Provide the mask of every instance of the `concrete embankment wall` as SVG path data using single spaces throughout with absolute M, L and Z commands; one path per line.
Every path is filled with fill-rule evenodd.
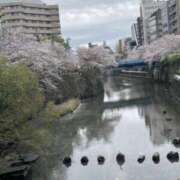
M 169 94 L 173 100 L 174 100 L 180 103 L 180 75 L 177 74 L 180 68 L 180 62 L 178 62 L 174 63 L 160 64 L 159 68 L 155 68 L 152 72 L 152 77 L 155 82 L 160 83 L 166 84 L 168 88 L 169 92 Z
M 172 99 L 173 97 L 173 100 L 179 103 L 180 103 L 180 80 L 175 79 L 173 80 L 172 80 L 169 86 L 169 94 L 170 92 Z
M 165 85 L 168 89 L 168 94 L 175 100 L 179 102 L 180 102 L 180 79 L 180 75 L 177 75 L 178 70 L 179 72 L 180 66 L 180 61 L 176 61 L 178 62 L 170 63 L 165 63 L 167 64 L 162 63 L 162 65 L 160 62 L 159 66 L 152 69 L 147 72 L 128 71 L 123 71 L 119 68 L 108 70 L 108 73 L 106 74 L 113 76 L 118 76 L 130 78 L 146 79 L 147 80 L 150 82 L 155 83 L 162 83 L 163 87 Z M 177 78 L 178 76 L 179 78 Z
M 174 81 L 174 77 L 176 73 L 180 68 L 180 62 L 175 62 L 177 63 L 169 64 L 171 63 L 163 64 L 163 63 L 158 66 L 160 67 L 155 68 L 151 71 L 149 72 L 152 74 L 152 78 L 157 81 L 159 81 L 165 83 L 172 83 Z

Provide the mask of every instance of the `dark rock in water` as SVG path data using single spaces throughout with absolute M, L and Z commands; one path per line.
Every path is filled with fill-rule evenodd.
M 27 153 L 29 154 L 24 154 L 19 156 L 19 160 L 20 160 L 25 164 L 33 163 L 37 161 L 40 157 L 39 155 L 32 153 Z
M 145 157 L 146 156 L 142 155 L 140 156 L 139 156 L 138 160 L 137 160 L 140 164 L 144 162 L 145 161 Z
M 33 116 L 29 116 L 31 117 L 27 117 L 29 118 L 26 120 L 31 121 L 33 120 Z
M 16 153 L 13 153 L 6 155 L 4 158 L 5 161 L 10 162 L 11 162 L 18 159 L 19 157 L 20 156 Z
M 105 161 L 105 158 L 103 156 L 99 156 L 97 159 L 99 165 L 103 165 Z
M 70 167 L 72 163 L 72 161 L 70 157 L 65 157 L 63 161 L 63 163 L 66 167 Z
M 121 167 L 125 162 L 125 156 L 121 153 L 119 153 L 116 157 L 117 164 L 118 163 Z
M 87 160 L 89 159 L 85 156 L 81 158 L 81 164 L 84 166 L 88 165 L 89 160 Z
M 156 164 L 158 164 L 160 161 L 160 154 L 159 153 L 155 153 L 152 157 L 153 162 Z
M 25 180 L 29 173 L 31 169 L 31 166 L 27 165 L 23 166 L 13 167 L 7 167 L 0 171 L 0 179 L 3 180 Z
M 180 147 L 180 139 L 178 138 L 177 138 L 172 141 L 172 142 L 175 147 Z
M 165 110 L 164 109 L 163 114 L 167 114 L 167 111 Z
M 166 121 L 170 121 L 168 122 L 172 121 L 172 118 L 166 118 Z
M 13 148 L 14 149 L 16 145 L 17 144 L 13 141 L 6 141 L 0 140 L 0 152 L 5 150 L 8 149 Z
M 15 161 L 10 162 L 10 166 L 13 167 L 21 166 L 25 164 L 23 161 L 19 160 L 15 160 Z
M 31 164 L 35 162 L 39 159 L 39 155 L 33 154 L 34 153 L 31 153 L 27 154 L 19 155 L 19 159 L 18 157 L 17 160 L 9 161 L 10 162 L 10 166 L 14 167 L 17 166 L 21 166 Z
M 167 159 L 172 163 L 179 162 L 179 153 L 178 152 L 174 152 L 172 151 L 167 154 Z

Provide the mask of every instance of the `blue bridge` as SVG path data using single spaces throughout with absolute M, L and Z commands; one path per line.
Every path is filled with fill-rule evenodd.
M 117 60 L 118 66 L 119 68 L 126 69 L 142 68 L 144 68 L 148 67 L 148 63 L 146 62 L 144 61 L 146 60 L 140 59 L 128 59 L 126 60 Z
M 123 77 L 143 78 L 150 78 L 151 76 L 150 70 L 151 68 L 150 64 L 143 59 L 120 59 L 115 62 L 117 62 L 117 66 L 111 69 L 111 68 L 109 69 L 108 74 L 116 76 L 117 75 L 121 75 Z

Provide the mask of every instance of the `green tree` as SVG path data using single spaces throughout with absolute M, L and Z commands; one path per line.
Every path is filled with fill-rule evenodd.
M 64 46 L 66 50 L 70 50 L 71 48 L 70 44 L 70 40 L 71 39 L 67 38 L 64 44 Z
M 43 104 L 43 96 L 39 88 L 38 78 L 30 69 L 23 65 L 12 65 L 6 64 L 4 60 L 0 60 L 0 113 L 4 115 L 9 115 L 13 114 L 14 119 L 15 118 L 24 120 L 33 117 L 38 112 Z

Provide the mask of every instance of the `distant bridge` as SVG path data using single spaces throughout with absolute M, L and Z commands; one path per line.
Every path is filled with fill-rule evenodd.
M 144 68 L 148 66 L 148 65 L 147 61 L 146 63 L 144 59 L 126 59 L 122 60 L 117 60 L 118 66 L 120 68 L 125 69 L 140 68 Z
M 121 75 L 121 77 L 125 77 L 140 78 L 151 78 L 151 73 L 149 73 L 149 68 L 148 64 L 145 60 L 141 59 L 126 59 L 124 60 L 120 59 L 122 60 L 117 60 L 117 67 L 116 67 L 109 69 L 110 71 L 109 70 L 108 74 L 113 75 Z

